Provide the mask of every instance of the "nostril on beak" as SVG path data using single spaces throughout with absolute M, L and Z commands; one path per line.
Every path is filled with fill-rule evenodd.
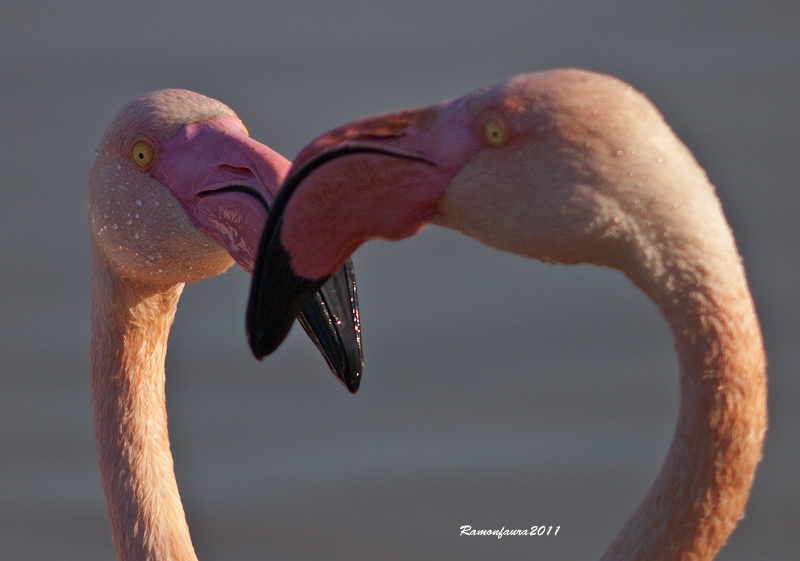
M 228 164 L 220 164 L 218 167 L 219 170 L 228 172 L 237 176 L 245 178 L 249 180 L 255 180 L 256 176 L 254 172 L 250 169 L 246 167 L 235 166 Z

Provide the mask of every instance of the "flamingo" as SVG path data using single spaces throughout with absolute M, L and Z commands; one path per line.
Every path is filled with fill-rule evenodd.
M 617 268 L 654 301 L 671 328 L 680 364 L 680 412 L 667 458 L 646 497 L 604 553 L 603 560 L 711 560 L 741 519 L 761 454 L 766 427 L 766 362 L 760 328 L 741 260 L 715 191 L 703 170 L 646 97 L 619 79 L 586 71 L 569 69 L 519 75 L 499 84 L 438 105 L 370 118 L 341 126 L 313 141 L 296 159 L 265 227 L 252 281 L 247 321 L 250 344 L 257 357 L 268 354 L 280 344 L 299 304 L 362 243 L 373 237 L 398 240 L 415 234 L 428 222 L 457 230 L 491 247 L 551 263 L 584 263 Z M 274 293 L 273 286 L 294 286 L 291 297 Z
M 114 543 L 120 561 L 177 561 L 196 560 L 177 486 L 169 444 L 165 398 L 165 356 L 169 331 L 184 284 L 226 271 L 235 261 L 250 273 L 253 268 L 256 248 L 273 196 L 291 164 L 285 158 L 251 138 L 234 112 L 218 101 L 186 90 L 159 90 L 132 101 L 116 115 L 101 141 L 89 180 L 89 218 L 93 254 L 91 366 L 93 406 L 100 477 L 107 501 Z M 359 385 L 362 364 L 360 330 L 353 264 L 347 262 L 300 313 L 301 321 L 335 373 L 353 393 Z

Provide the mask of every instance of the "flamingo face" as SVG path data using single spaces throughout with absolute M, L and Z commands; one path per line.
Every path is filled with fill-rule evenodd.
M 231 110 L 218 102 L 183 90 L 162 90 L 133 101 L 119 113 L 106 132 L 90 178 L 89 203 L 90 224 L 97 253 L 101 254 L 117 275 L 153 285 L 164 285 L 194 281 L 225 271 L 234 261 L 251 273 L 258 241 L 277 188 L 291 165 L 286 159 L 266 146 L 250 138 L 240 120 Z M 335 373 L 352 392 L 358 389 L 362 364 L 360 330 L 355 280 L 352 264 L 348 264 L 306 306 L 298 310 L 301 322 Z

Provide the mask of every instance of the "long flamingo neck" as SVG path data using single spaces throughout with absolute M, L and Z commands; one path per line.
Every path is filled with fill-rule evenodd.
M 603 560 L 708 560 L 713 558 L 744 513 L 745 506 L 761 454 L 766 426 L 766 362 L 760 329 L 740 258 L 727 228 L 720 228 L 720 238 L 702 247 L 688 243 L 668 259 L 656 264 L 645 262 L 639 271 L 628 271 L 629 275 L 656 303 L 669 323 L 674 337 L 680 365 L 680 410 L 675 434 L 665 462 L 655 483 L 636 512 L 606 551 Z
M 93 271 L 93 296 L 91 362 L 93 406 L 101 482 L 106 496 L 114 543 L 120 561 L 196 561 L 175 478 L 168 437 L 165 398 L 165 359 L 168 335 L 184 284 L 173 285 L 165 288 L 145 287 L 115 276 L 100 257 L 95 256 Z

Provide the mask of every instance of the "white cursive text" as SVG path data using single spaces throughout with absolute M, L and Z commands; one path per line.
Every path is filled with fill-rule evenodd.
M 466 525 L 460 527 L 460 536 L 495 536 L 499 539 L 508 536 L 556 536 L 561 526 L 538 526 L 534 525 L 529 528 L 521 529 L 507 529 L 503 526 L 500 530 L 494 529 L 473 529 L 472 526 Z

